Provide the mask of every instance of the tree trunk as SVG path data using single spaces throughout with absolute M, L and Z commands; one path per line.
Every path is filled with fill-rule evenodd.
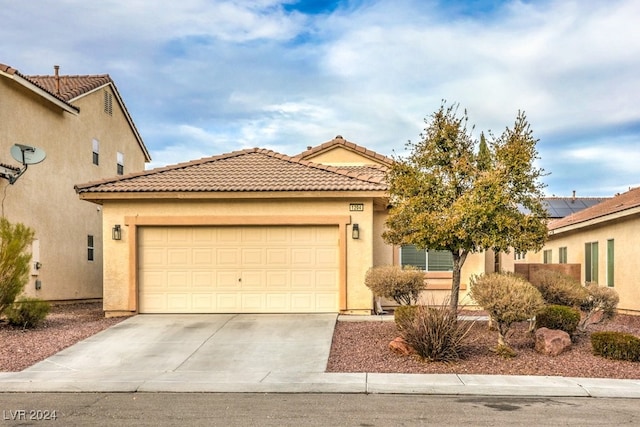
M 452 251 L 453 262 L 453 266 L 452 285 L 450 299 L 450 307 L 455 310 L 458 310 L 459 295 L 461 279 L 461 270 L 467 257 L 468 253 L 467 251 Z

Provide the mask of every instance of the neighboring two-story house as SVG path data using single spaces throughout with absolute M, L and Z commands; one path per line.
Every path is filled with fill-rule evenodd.
M 33 263 L 30 280 L 25 289 L 25 294 L 48 300 L 68 300 L 102 298 L 103 266 L 103 233 L 111 233 L 111 228 L 103 230 L 101 207 L 79 200 L 73 188 L 76 184 L 143 170 L 150 157 L 141 137 L 110 75 L 92 75 L 76 76 L 60 75 L 58 67 L 54 67 L 54 75 L 25 75 L 7 65 L 0 64 L 0 164 L 4 165 L 0 170 L 5 179 L 0 179 L 1 214 L 12 222 L 21 222 L 35 230 L 35 240 L 32 245 Z M 40 163 L 32 165 L 12 184 L 6 178 L 11 172 L 23 169 L 23 165 L 11 156 L 10 151 L 15 144 L 36 147 L 46 152 L 46 159 Z

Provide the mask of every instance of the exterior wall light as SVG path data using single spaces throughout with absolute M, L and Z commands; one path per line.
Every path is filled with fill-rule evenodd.
M 352 239 L 359 239 L 360 235 L 359 230 L 359 225 L 357 224 L 353 224 L 352 229 Z
M 120 225 L 118 224 L 116 224 L 112 229 L 112 239 L 115 240 L 121 240 L 122 236 L 122 230 Z

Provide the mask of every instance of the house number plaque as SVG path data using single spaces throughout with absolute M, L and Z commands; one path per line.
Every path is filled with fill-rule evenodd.
M 362 203 L 351 203 L 349 206 L 349 210 L 353 212 L 354 211 L 359 212 L 364 211 L 364 204 Z

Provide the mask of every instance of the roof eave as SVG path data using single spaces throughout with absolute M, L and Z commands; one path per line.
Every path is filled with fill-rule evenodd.
M 331 191 L 283 191 L 209 192 L 98 192 L 84 191 L 79 193 L 79 199 L 101 204 L 105 201 L 132 200 L 199 200 L 208 199 L 212 200 L 229 199 L 296 199 L 313 198 L 334 199 L 338 198 L 342 199 L 347 198 L 351 199 L 360 198 L 387 198 L 389 193 L 385 190 L 350 190 L 340 191 L 335 190 Z
M 549 230 L 549 236 L 555 236 L 602 225 L 611 222 L 622 220 L 633 216 L 640 215 L 640 206 L 635 207 L 589 219 Z
M 26 79 L 21 76 L 17 73 L 11 74 L 0 70 L 0 74 L 13 80 L 19 84 L 43 98 L 56 105 L 65 111 L 69 113 L 74 115 L 78 115 L 80 110 L 76 107 L 64 102 L 47 91 L 43 89 Z

